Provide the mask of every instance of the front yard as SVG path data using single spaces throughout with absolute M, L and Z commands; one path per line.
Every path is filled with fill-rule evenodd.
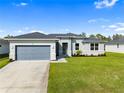
M 124 54 L 114 53 L 107 53 L 107 56 L 105 57 L 77 57 L 67 58 L 68 62 L 69 63 L 51 63 L 49 80 L 48 89 L 48 93 L 124 93 Z
M 0 58 L 0 68 L 1 68 L 8 64 L 9 62 L 9 61 L 8 57 L 4 57 L 6 58 Z

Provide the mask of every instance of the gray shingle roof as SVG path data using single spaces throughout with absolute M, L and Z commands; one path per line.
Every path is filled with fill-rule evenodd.
M 95 38 L 86 38 L 81 42 L 86 43 L 105 43 L 105 41 Z
M 22 35 L 11 37 L 14 38 L 53 38 L 66 37 L 67 38 L 68 37 L 79 36 L 79 35 L 71 33 L 63 34 L 49 34 L 47 35 L 42 33 L 36 32 L 32 33 L 30 33 Z
M 14 38 L 40 38 L 45 37 L 45 34 L 37 32 L 33 32 L 35 33 L 30 33 L 17 36 L 13 37 Z
M 112 40 L 112 41 L 106 43 L 106 45 L 117 44 L 124 44 L 124 38 L 116 40 Z
M 42 33 L 36 32 L 32 33 L 30 33 L 22 35 L 16 36 L 11 38 L 11 39 L 15 38 L 13 39 L 24 39 L 22 38 L 27 39 L 39 39 L 39 38 L 43 39 L 41 38 L 46 39 L 51 39 L 64 38 L 78 38 L 82 39 L 82 42 L 86 43 L 84 42 L 89 43 L 93 43 L 91 42 L 95 43 L 104 42 L 104 41 L 94 38 L 83 38 L 79 35 L 71 33 L 63 34 L 49 34 L 47 35 Z
M 76 36 L 81 36 L 73 33 L 67 33 L 65 34 L 49 34 L 49 36 L 60 37 L 65 37 L 63 36 L 68 37 L 70 37 L 73 36 L 71 37 Z

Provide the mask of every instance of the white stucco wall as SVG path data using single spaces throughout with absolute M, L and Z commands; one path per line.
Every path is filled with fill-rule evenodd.
M 45 41 L 47 40 L 43 41 L 44 40 L 32 41 L 28 40 L 26 41 L 10 41 L 10 49 L 9 58 L 15 60 L 15 46 L 18 45 L 50 45 L 51 46 L 50 49 L 51 47 L 50 52 L 50 60 L 56 60 L 56 46 L 55 41 L 48 41 L 50 40 Z
M 1 42 L 0 40 L 0 46 L 1 44 L 0 50 L 0 54 L 5 54 L 9 53 L 9 42 L 5 42 L 3 41 Z
M 98 55 L 106 53 L 105 52 L 104 48 L 104 44 L 102 43 L 98 43 L 99 45 L 98 50 L 91 50 L 90 47 L 90 43 L 84 43 L 83 45 L 83 49 L 82 50 L 84 55 Z
M 98 50 L 90 50 L 90 43 L 82 43 L 82 39 L 74 39 L 73 42 L 72 46 L 73 44 L 73 50 L 72 48 L 73 54 L 74 55 L 76 53 L 75 46 L 76 43 L 79 43 L 79 50 L 83 51 L 82 52 L 82 55 L 95 55 L 104 54 L 105 52 L 104 47 L 104 43 L 99 43 L 98 42 L 99 46 Z
M 75 44 L 78 43 L 79 43 L 79 50 L 83 51 L 82 52 L 82 55 L 95 55 L 104 54 L 105 52 L 104 47 L 104 43 L 99 43 L 99 50 L 90 50 L 90 43 L 82 43 L 82 39 L 62 39 L 58 40 L 58 41 L 60 45 L 59 48 L 59 56 L 63 55 L 62 54 L 62 43 L 68 43 L 68 47 L 67 52 L 68 56 L 70 56 L 74 55 L 76 51 L 75 48 Z M 56 60 L 56 41 L 54 40 L 15 40 L 17 41 L 11 40 L 10 43 L 10 49 L 9 58 L 15 60 L 15 46 L 18 45 L 49 45 L 51 46 L 50 53 L 50 60 Z
M 119 44 L 119 48 L 117 48 L 117 44 L 113 44 L 111 45 L 106 45 L 106 51 L 109 52 L 113 52 L 124 53 L 124 44 Z

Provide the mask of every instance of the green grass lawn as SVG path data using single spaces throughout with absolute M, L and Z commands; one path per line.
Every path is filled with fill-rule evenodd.
M 8 57 L 4 57 L 6 58 L 1 58 L 0 61 L 0 68 L 1 68 L 8 64 L 9 62 L 9 61 Z
M 51 63 L 49 79 L 48 89 L 48 93 L 124 93 L 124 54 L 114 53 L 107 53 L 107 56 L 105 57 L 76 57 L 68 58 L 67 57 L 68 63 Z

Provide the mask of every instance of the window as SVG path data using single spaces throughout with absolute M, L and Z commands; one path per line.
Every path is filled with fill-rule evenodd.
M 90 49 L 93 50 L 98 50 L 99 46 L 99 44 L 97 43 L 91 43 L 90 45 Z
M 119 48 L 119 44 L 117 44 L 117 48 Z
M 79 43 L 76 43 L 75 46 L 75 50 L 79 50 Z
M 62 43 L 62 45 L 63 55 L 66 55 L 67 54 L 68 44 L 69 43 Z
M 90 47 L 91 45 L 91 50 L 94 50 L 94 44 L 92 42 L 91 44 Z
M 95 46 L 95 50 L 98 50 L 98 43 L 96 43 Z

